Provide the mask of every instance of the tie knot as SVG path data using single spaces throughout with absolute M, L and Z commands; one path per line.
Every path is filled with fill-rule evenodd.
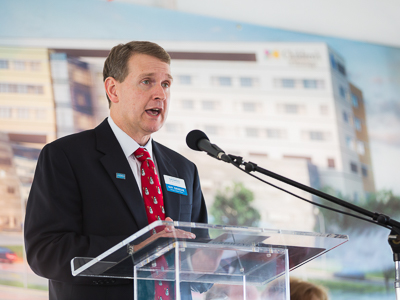
M 145 148 L 141 148 L 141 147 L 137 149 L 134 153 L 134 154 L 136 158 L 137 159 L 141 162 L 146 161 L 144 160 L 149 159 L 151 160 L 149 153 Z

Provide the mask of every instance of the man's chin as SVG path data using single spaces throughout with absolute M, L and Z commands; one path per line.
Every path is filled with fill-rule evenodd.
M 155 133 L 161 129 L 163 125 L 164 124 L 156 124 L 158 125 L 149 126 L 145 128 L 146 133 L 150 135 L 151 134 Z

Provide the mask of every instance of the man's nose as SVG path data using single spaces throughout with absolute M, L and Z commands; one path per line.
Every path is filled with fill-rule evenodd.
M 155 87 L 155 90 L 154 97 L 161 100 L 166 100 L 167 98 L 167 92 L 165 87 L 164 87 L 160 84 Z

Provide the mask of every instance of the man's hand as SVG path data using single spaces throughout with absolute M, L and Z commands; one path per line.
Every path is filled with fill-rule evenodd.
M 134 251 L 136 252 L 138 251 L 147 245 L 156 240 L 159 238 L 165 237 L 174 238 L 178 238 L 195 239 L 196 235 L 190 232 L 178 229 L 177 229 L 173 226 L 166 226 L 163 230 L 158 232 L 139 244 L 138 245 L 134 245 Z M 170 217 L 166 217 L 165 221 L 173 222 L 173 221 Z

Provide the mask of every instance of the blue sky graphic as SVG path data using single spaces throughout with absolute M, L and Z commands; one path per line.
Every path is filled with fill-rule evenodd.
M 345 59 L 349 80 L 363 91 L 367 109 L 367 118 L 372 148 L 376 148 L 373 157 L 374 168 L 378 187 L 386 187 L 400 190 L 393 178 L 394 173 L 400 176 L 400 164 L 393 164 L 400 152 L 400 49 L 339 38 L 307 34 L 203 16 L 158 8 L 137 5 L 124 2 L 111 2 L 104 0 L 70 0 L 66 1 L 56 0 L 0 0 L 0 7 L 3 12 L 0 22 L 0 39 L 13 38 L 21 40 L 29 38 L 40 39 L 82 39 L 82 46 L 94 39 L 107 40 L 201 41 L 240 42 L 325 42 Z M 388 152 L 392 153 L 388 158 L 377 153 Z

